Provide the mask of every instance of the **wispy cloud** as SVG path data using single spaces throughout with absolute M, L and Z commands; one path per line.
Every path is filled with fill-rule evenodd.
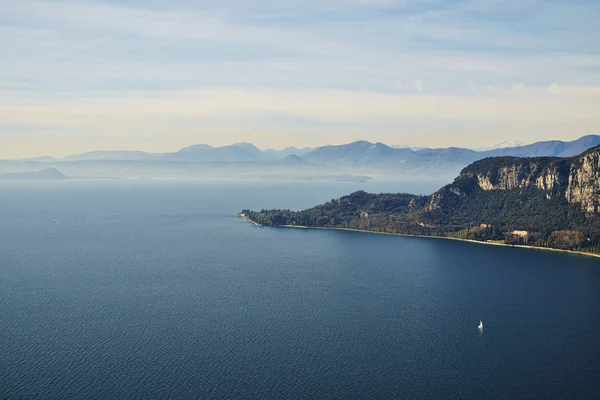
M 422 92 L 423 90 L 423 83 L 422 79 L 418 78 L 416 79 L 415 80 L 415 87 L 418 92 Z
M 418 1 L 414 0 L 237 0 L 180 2 L 48 1 L 24 0 L 3 4 L 0 37 L 0 124 L 22 127 L 3 134 L 0 158 L 17 154 L 11 146 L 31 126 L 77 127 L 79 152 L 92 147 L 94 137 L 122 138 L 147 135 L 147 148 L 170 141 L 215 142 L 210 130 L 197 126 L 211 126 L 213 131 L 227 131 L 230 140 L 273 141 L 272 146 L 335 141 L 315 134 L 320 123 L 342 140 L 344 132 L 376 141 L 395 133 L 389 141 L 429 146 L 440 141 L 439 121 L 452 121 L 454 145 L 470 145 L 474 137 L 460 132 L 474 130 L 473 124 L 481 124 L 478 132 L 493 135 L 494 126 L 511 126 L 510 137 L 477 139 L 486 144 L 507 139 L 529 141 L 547 133 L 549 120 L 557 124 L 553 134 L 571 137 L 598 129 L 598 88 L 600 84 L 600 28 L 595 20 L 600 13 L 600 3 L 587 1 L 537 0 L 518 1 L 470 0 L 455 2 L 447 0 Z M 410 133 L 417 129 L 439 133 L 419 137 L 420 142 Z M 164 120 L 186 132 L 176 140 L 168 124 Z M 312 120 L 311 127 L 293 124 L 298 118 Z M 262 130 L 273 130 L 268 136 L 257 134 Z M 41 152 L 32 148 L 31 155 Z
M 115 94 L 111 97 L 87 98 L 65 96 L 25 102 L 19 93 L 2 93 L 2 97 L 12 104 L 0 106 L 0 125 L 16 126 L 23 121 L 35 121 L 38 127 L 69 127 L 70 131 L 87 132 L 96 136 L 112 137 L 116 143 L 123 137 L 137 137 L 140 141 L 146 134 L 161 135 L 171 138 L 175 147 L 185 145 L 178 134 L 185 133 L 184 138 L 194 137 L 193 132 L 202 133 L 227 132 L 227 135 L 210 140 L 241 140 L 263 128 L 278 130 L 279 138 L 274 144 L 284 145 L 288 142 L 307 144 L 303 138 L 293 138 L 299 133 L 295 126 L 286 126 L 289 121 L 309 120 L 314 122 L 311 131 L 330 132 L 332 126 L 351 130 L 360 127 L 362 133 L 374 130 L 387 137 L 392 129 L 400 127 L 414 129 L 415 120 L 420 122 L 420 130 L 435 127 L 441 120 L 454 127 L 446 132 L 460 133 L 460 125 L 486 127 L 509 124 L 513 127 L 529 128 L 537 124 L 546 128 L 551 124 L 557 124 L 562 130 L 569 126 L 586 127 L 591 130 L 600 123 L 600 88 L 562 88 L 548 93 L 548 88 L 519 87 L 497 88 L 486 96 L 480 95 L 463 96 L 389 93 L 307 89 L 265 90 L 214 89 L 198 91 Z M 327 142 L 344 140 L 338 137 L 326 137 Z M 428 137 L 440 144 L 439 131 L 437 136 Z M 262 138 L 257 144 L 270 147 Z M 577 132 L 572 132 L 567 137 L 577 136 Z

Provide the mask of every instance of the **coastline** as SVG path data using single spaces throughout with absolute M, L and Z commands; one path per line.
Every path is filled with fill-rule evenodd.
M 410 234 L 390 233 L 348 228 L 324 227 L 312 227 L 293 225 L 277 225 L 276 227 L 298 229 L 321 230 L 331 230 L 346 231 L 384 235 L 421 238 L 436 239 L 451 240 L 485 245 L 500 246 L 506 247 L 538 250 L 565 253 L 569 254 L 586 256 L 600 259 L 600 254 L 588 253 L 579 251 L 558 249 L 553 248 L 541 247 L 526 245 L 515 245 L 493 242 L 487 242 L 468 239 L 464 239 L 442 236 L 434 236 Z M 238 216 L 241 218 L 258 227 L 262 227 L 263 225 L 257 223 L 246 216 Z
M 259 227 L 263 226 L 252 220 L 246 216 L 244 215 L 238 215 L 238 217 L 243 219 L 248 222 L 258 227 Z

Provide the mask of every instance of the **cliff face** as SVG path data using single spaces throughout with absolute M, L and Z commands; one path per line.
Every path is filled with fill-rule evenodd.
M 522 158 L 506 157 L 485 159 L 474 163 L 463 170 L 453 184 L 449 185 L 433 195 L 427 207 L 427 211 L 434 211 L 443 207 L 444 200 L 448 201 L 448 197 L 457 196 L 465 196 L 474 190 L 490 191 L 495 190 L 523 190 L 533 188 L 541 190 L 545 195 L 547 199 L 555 199 L 564 198 L 569 203 L 576 203 L 581 205 L 582 210 L 588 213 L 598 213 L 600 208 L 600 145 L 576 157 L 570 158 Z
M 568 182 L 568 186 L 565 192 L 566 199 L 571 203 L 580 203 L 583 209 L 589 213 L 598 213 L 600 201 L 600 168 L 599 164 L 600 156 L 600 148 L 595 148 L 574 160 L 569 171 Z
M 566 186 L 568 182 L 568 178 L 565 169 L 553 164 L 537 177 L 535 183 L 535 187 L 545 192 L 548 199 L 559 196 L 561 196 L 563 190 Z
M 477 180 L 479 187 L 484 190 L 507 190 L 518 189 L 528 187 L 535 183 L 535 176 L 539 175 L 540 167 L 538 163 L 532 162 L 523 162 L 521 163 L 502 167 L 491 173 L 485 174 L 479 173 L 474 176 Z

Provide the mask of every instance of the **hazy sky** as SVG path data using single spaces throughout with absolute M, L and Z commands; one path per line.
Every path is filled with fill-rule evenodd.
M 0 159 L 52 154 L 57 156 L 98 149 L 133 149 L 168 152 L 193 143 L 220 145 L 247 140 L 261 147 L 308 146 L 348 142 L 360 139 L 417 146 L 447 146 L 480 147 L 508 140 L 528 142 L 549 139 L 571 139 L 600 130 L 600 1 L 596 0 L 301 0 L 132 0 L 60 1 L 0 0 Z

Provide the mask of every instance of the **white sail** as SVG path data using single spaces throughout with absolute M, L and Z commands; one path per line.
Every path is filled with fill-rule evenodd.
M 478 327 L 481 331 L 483 328 L 483 323 L 480 319 L 480 322 L 478 326 Z

